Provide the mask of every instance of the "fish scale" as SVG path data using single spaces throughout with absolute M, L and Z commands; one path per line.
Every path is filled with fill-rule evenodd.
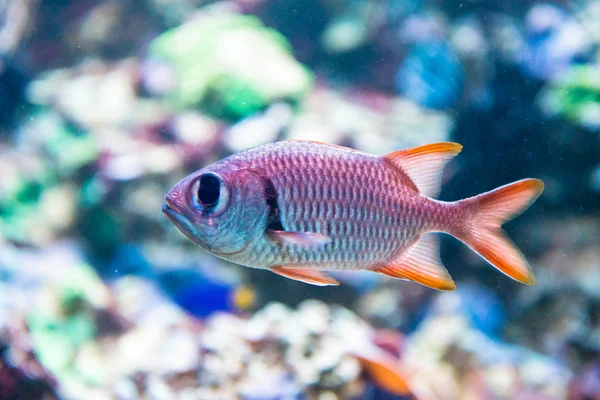
M 455 143 L 437 143 L 399 151 L 380 157 L 337 146 L 307 141 L 287 141 L 257 147 L 231 156 L 198 171 L 179 182 L 168 192 L 163 210 L 188 238 L 219 257 L 249 267 L 267 269 L 286 277 L 317 285 L 334 285 L 338 282 L 323 271 L 330 270 L 367 269 L 395 278 L 408 279 L 439 290 L 453 290 L 456 286 L 441 262 L 435 232 L 448 233 L 465 243 L 495 267 L 514 279 L 532 285 L 535 279 L 528 262 L 501 229 L 501 225 L 527 209 L 543 191 L 543 183 L 536 179 L 524 179 L 472 198 L 451 202 L 434 200 L 439 191 L 442 169 L 463 147 Z
M 373 201 L 375 197 L 383 199 L 382 203 L 390 205 L 393 211 L 401 208 L 402 197 L 394 193 L 381 191 L 377 187 L 388 187 L 398 180 L 390 173 L 383 173 L 374 168 L 381 168 L 380 161 L 371 157 L 366 164 L 354 168 L 341 151 L 321 153 L 311 156 L 299 151 L 292 151 L 271 157 L 265 152 L 262 160 L 258 157 L 257 162 L 265 167 L 266 172 L 271 178 L 278 195 L 282 223 L 286 231 L 310 231 L 333 237 L 333 243 L 322 248 L 293 253 L 285 249 L 276 250 L 274 262 L 300 264 L 310 262 L 320 263 L 320 267 L 330 269 L 357 269 L 364 268 L 364 263 L 383 262 L 407 245 L 407 239 L 416 233 L 410 231 L 404 238 L 396 234 L 397 228 L 388 223 L 381 223 L 385 220 L 391 221 L 393 217 Z M 268 253 L 268 249 L 258 248 L 255 263 L 267 261 L 261 259 L 260 254 Z M 331 188 L 332 195 L 328 201 L 323 195 L 328 189 L 331 182 L 335 182 Z M 344 240 L 335 240 L 339 232 L 347 232 Z M 341 213 L 341 217 L 331 221 L 331 209 L 334 215 Z M 356 172 L 353 180 L 347 172 L 352 170 Z M 392 237 L 396 243 L 392 246 L 386 238 Z M 328 230 L 325 221 L 329 221 L 333 229 Z M 268 243 L 263 243 L 262 247 L 270 247 Z M 281 163 L 282 156 L 287 160 Z M 411 226 L 416 224 L 405 224 Z

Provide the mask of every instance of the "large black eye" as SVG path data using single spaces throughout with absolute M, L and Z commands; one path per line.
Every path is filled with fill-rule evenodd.
M 220 197 L 221 186 L 221 182 L 219 178 L 212 174 L 205 174 L 201 176 L 198 188 L 197 194 L 198 200 L 203 207 L 207 208 L 211 208 L 215 206 L 218 202 Z
M 230 196 L 230 190 L 227 182 L 222 177 L 215 173 L 211 172 L 206 172 L 199 176 L 192 187 L 191 193 L 194 206 L 205 216 L 216 216 L 224 212 L 228 205 Z

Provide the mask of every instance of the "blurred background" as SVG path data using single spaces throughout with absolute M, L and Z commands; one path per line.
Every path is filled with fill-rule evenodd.
M 25 399 L 256 399 L 600 399 L 600 1 L 280 0 L 203 1 L 199 0 L 0 0 L 0 400 Z M 538 285 L 529 288 L 503 276 L 454 239 L 444 236 L 441 256 L 459 289 L 448 294 L 370 273 L 337 274 L 341 287 L 320 288 L 220 261 L 190 243 L 160 211 L 165 192 L 182 177 L 235 151 L 283 139 L 310 139 L 340 144 L 376 154 L 438 141 L 457 141 L 465 150 L 446 168 L 441 199 L 455 201 L 528 176 L 543 179 L 547 189 L 530 210 L 505 227 L 534 267 Z

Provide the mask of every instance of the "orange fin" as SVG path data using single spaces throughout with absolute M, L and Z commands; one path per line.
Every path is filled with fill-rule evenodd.
M 269 269 L 273 272 L 282 276 L 299 281 L 318 286 L 338 286 L 339 282 L 325 272 L 319 270 L 307 268 L 277 266 Z
M 491 264 L 505 274 L 520 282 L 531 285 L 535 284 L 535 279 L 532 269 L 524 256 L 500 227 L 504 223 L 519 215 L 529 207 L 539 196 L 543 191 L 544 185 L 542 181 L 537 179 L 525 179 L 501 187 L 489 192 L 461 201 L 461 206 L 466 208 L 473 217 L 463 232 L 459 232 L 456 236 Z
M 401 370 L 399 362 L 394 359 L 390 356 L 385 356 L 373 357 L 362 354 L 354 354 L 360 363 L 362 367 L 371 377 L 377 385 L 395 395 L 404 396 L 411 393 L 407 383 L 407 378 L 403 370 Z
M 441 186 L 441 180 L 443 169 L 448 162 L 461 151 L 462 145 L 450 142 L 441 142 L 422 146 L 410 149 L 396 151 L 386 155 L 383 158 L 395 166 L 400 169 L 410 177 L 416 186 L 419 192 L 425 196 L 435 198 L 439 194 Z
M 329 243 L 333 240 L 328 236 L 310 232 L 292 232 L 273 230 L 268 230 L 267 235 L 278 244 L 295 245 L 306 247 L 321 246 Z
M 376 267 L 373 271 L 390 276 L 391 277 L 410 280 L 434 289 L 446 291 L 451 291 L 456 288 L 455 284 L 448 272 L 442 263 L 439 256 L 439 242 L 437 237 L 433 232 L 422 236 L 413 248 L 406 251 L 400 258 L 382 266 Z

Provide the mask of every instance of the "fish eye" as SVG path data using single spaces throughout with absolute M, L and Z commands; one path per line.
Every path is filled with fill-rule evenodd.
M 229 195 L 228 189 L 222 179 L 217 175 L 213 173 L 205 173 L 198 178 L 195 185 L 194 201 L 197 207 L 208 213 L 213 213 L 221 211 L 226 205 Z
M 220 180 L 215 176 L 211 174 L 206 174 L 201 176 L 198 190 L 197 194 L 200 202 L 204 207 L 211 207 L 215 205 L 218 201 L 220 196 Z

